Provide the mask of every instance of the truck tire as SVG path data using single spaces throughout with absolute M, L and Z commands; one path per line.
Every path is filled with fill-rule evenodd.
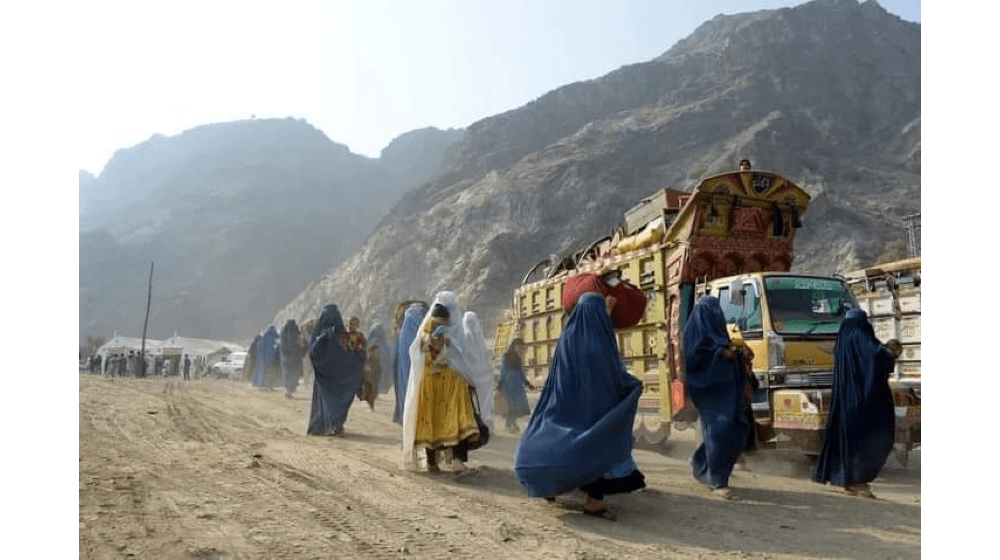
M 670 424 L 661 420 L 658 415 L 649 415 L 637 414 L 633 429 L 633 433 L 636 448 L 657 452 L 663 451 L 666 447 L 670 432 Z

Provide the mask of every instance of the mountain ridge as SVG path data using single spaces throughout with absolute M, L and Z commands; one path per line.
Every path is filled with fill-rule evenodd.
M 852 0 L 818 0 L 800 6 L 713 18 L 652 61 L 630 65 L 593 80 L 563 86 L 522 107 L 471 124 L 462 140 L 447 152 L 440 174 L 402 197 L 359 252 L 334 269 L 275 316 L 275 320 L 314 317 L 323 301 L 336 301 L 345 313 L 385 322 L 395 301 L 428 297 L 441 288 L 454 290 L 468 307 L 480 313 L 484 328 L 495 325 L 527 268 L 549 255 L 565 253 L 610 232 L 625 210 L 660 187 L 690 190 L 700 177 L 733 169 L 740 158 L 748 157 L 760 167 L 783 174 L 819 197 L 815 209 L 806 213 L 797 244 L 796 270 L 828 273 L 876 257 L 887 241 L 903 238 L 902 216 L 919 212 L 920 26 L 894 17 L 872 1 L 860 5 Z
M 201 126 L 172 137 L 156 135 L 132 148 L 117 151 L 99 177 L 80 172 L 80 336 L 142 331 L 150 262 L 155 262 L 150 324 L 151 336 L 170 336 L 176 329 L 194 337 L 235 339 L 250 338 L 284 303 L 361 244 L 383 213 L 405 191 L 432 174 L 445 149 L 464 133 L 459 129 L 443 131 L 430 127 L 402 135 L 387 146 L 386 161 L 354 154 L 302 119 L 248 119 Z

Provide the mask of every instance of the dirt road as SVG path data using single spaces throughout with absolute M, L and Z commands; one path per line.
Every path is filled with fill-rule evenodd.
M 486 466 L 482 473 L 456 482 L 447 475 L 409 473 L 400 469 L 400 428 L 390 421 L 393 400 L 383 397 L 372 411 L 361 401 L 354 404 L 342 439 L 304 436 L 310 392 L 300 392 L 287 401 L 280 391 L 260 392 L 231 381 L 110 378 L 80 375 L 79 415 L 79 552 L 81 558 L 477 558 L 599 559 L 644 558 L 918 558 L 921 552 L 919 451 L 906 469 L 891 460 L 873 486 L 879 501 L 851 497 L 808 481 L 807 463 L 785 452 L 763 451 L 734 473 L 733 486 L 742 500 L 729 503 L 714 497 L 691 477 L 685 460 L 695 444 L 692 430 L 674 433 L 666 455 L 637 450 L 634 456 L 650 487 L 638 493 L 608 497 L 609 507 L 619 516 L 616 522 L 583 516 L 576 509 L 584 495 L 565 495 L 557 507 L 525 496 L 511 469 L 516 437 L 500 429 L 486 448 L 470 453 L 470 464 Z

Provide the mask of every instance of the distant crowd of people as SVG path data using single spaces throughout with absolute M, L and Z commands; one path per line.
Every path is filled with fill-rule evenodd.
M 103 354 L 96 352 L 87 358 L 87 372 L 94 374 L 101 374 L 113 377 L 141 377 L 181 375 L 185 380 L 190 380 L 192 375 L 203 376 L 205 367 L 204 357 L 196 357 L 193 361 L 189 354 L 168 355 L 138 352 L 133 349 L 126 352 Z
M 311 373 L 312 396 L 306 430 L 307 435 L 344 437 L 349 409 L 356 399 L 374 407 L 378 395 L 395 391 L 392 421 L 402 426 L 401 463 L 405 468 L 465 478 L 481 471 L 468 465 L 469 453 L 488 443 L 493 416 L 503 417 L 507 431 L 520 435 L 513 459 L 515 474 L 528 495 L 555 503 L 557 496 L 577 489 L 587 494 L 582 513 L 614 520 L 604 501 L 606 496 L 645 488 L 646 480 L 633 458 L 633 427 L 643 383 L 626 371 L 612 321 L 619 301 L 605 293 L 586 291 L 562 303 L 568 315 L 533 412 L 525 389 L 533 389 L 522 368 L 523 340 L 513 337 L 500 361 L 499 379 L 495 378 L 478 317 L 473 311 L 463 311 L 452 291 L 441 291 L 429 302 L 413 300 L 396 306 L 394 343 L 379 322 L 363 335 L 357 317 L 350 318 L 346 327 L 337 304 L 326 304 L 318 318 L 301 328 L 290 318 L 280 332 L 272 324 L 251 343 L 243 371 L 253 387 L 263 390 L 281 387 L 291 399 L 304 373 Z M 888 378 L 901 349 L 896 341 L 880 344 L 863 310 L 849 310 L 836 339 L 834 380 L 825 441 L 811 477 L 817 482 L 838 485 L 851 495 L 874 498 L 869 483 L 877 477 L 894 445 L 894 409 Z M 690 459 L 693 477 L 724 499 L 734 499 L 729 478 L 744 453 L 757 449 L 750 399 L 755 386 L 750 348 L 731 339 L 718 298 L 703 296 L 697 300 L 683 332 L 686 389 L 700 419 L 702 440 Z M 105 359 L 104 372 L 129 371 L 128 356 Z M 531 415 L 522 433 L 516 419 Z M 185 379 L 190 363 L 185 355 Z

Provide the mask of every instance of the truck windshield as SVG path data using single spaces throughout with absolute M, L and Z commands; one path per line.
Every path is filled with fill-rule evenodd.
M 764 279 L 764 285 L 773 329 L 778 333 L 789 334 L 836 334 L 847 310 L 858 305 L 844 283 L 839 280 L 796 276 L 771 276 Z

